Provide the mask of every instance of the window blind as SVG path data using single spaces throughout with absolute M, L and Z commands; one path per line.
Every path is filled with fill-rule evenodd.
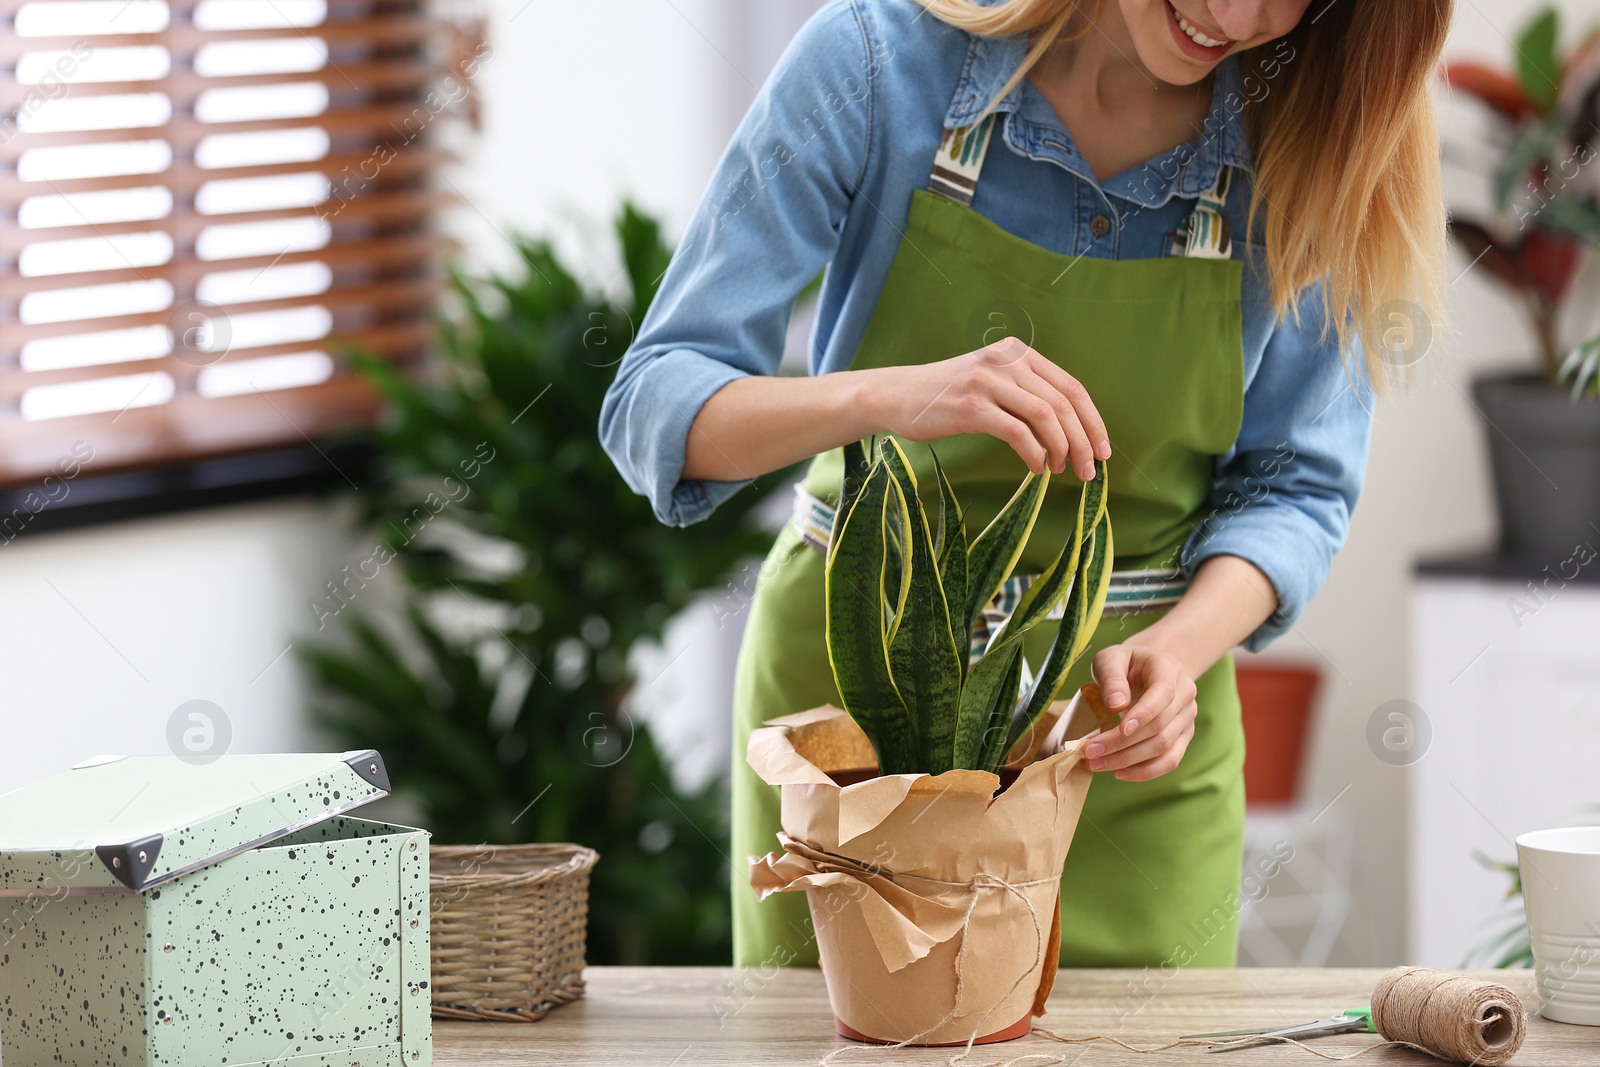
M 338 358 L 351 346 L 406 364 L 426 353 L 443 249 L 432 220 L 443 199 L 432 177 L 446 157 L 435 128 L 470 99 L 470 77 L 487 54 L 479 26 L 444 22 L 415 0 L 0 0 L 0 154 L 0 486 L 20 486 L 64 469 L 110 471 L 313 441 L 374 417 L 377 398 Z

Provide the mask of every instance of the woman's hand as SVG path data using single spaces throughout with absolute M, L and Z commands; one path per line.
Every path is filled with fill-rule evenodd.
M 1130 641 L 1103 649 L 1094 657 L 1092 671 L 1108 709 L 1123 714 L 1119 727 L 1090 741 L 1085 750 L 1091 771 L 1112 770 L 1116 779 L 1145 782 L 1176 769 L 1193 736 L 1197 714 L 1196 683 L 1177 654 Z
M 1034 473 L 1063 473 L 1069 462 L 1080 480 L 1094 477 L 1094 459 L 1108 459 L 1111 452 L 1106 427 L 1082 383 L 1020 340 L 1009 337 L 968 354 L 928 364 L 892 367 L 859 372 L 870 377 L 869 396 L 886 431 L 920 443 L 960 433 L 986 433 L 1007 442 Z

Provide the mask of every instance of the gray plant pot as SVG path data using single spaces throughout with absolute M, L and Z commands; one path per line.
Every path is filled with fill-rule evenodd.
M 1600 403 L 1591 398 L 1574 403 L 1566 393 L 1534 374 L 1482 376 L 1472 383 L 1477 404 L 1485 419 L 1501 533 L 1501 551 L 1508 555 L 1555 564 L 1570 557 L 1579 543 L 1600 550 Z

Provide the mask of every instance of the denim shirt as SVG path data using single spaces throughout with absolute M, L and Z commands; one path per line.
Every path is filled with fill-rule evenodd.
M 938 21 L 912 0 L 832 0 L 796 36 L 742 121 L 721 160 L 605 398 L 600 424 L 602 443 L 631 488 L 649 498 L 660 521 L 681 527 L 699 520 L 748 482 L 716 482 L 682 478 L 687 433 L 700 408 L 722 385 L 747 375 L 776 373 L 797 293 L 826 267 L 808 357 L 813 375 L 847 369 L 899 247 L 913 189 L 925 186 L 941 131 L 973 121 L 1021 62 L 1024 41 L 977 37 Z M 1215 464 L 1214 511 L 1197 526 L 1180 556 L 1186 572 L 1220 553 L 1241 556 L 1259 567 L 1275 585 L 1279 608 L 1244 644 L 1256 650 L 1289 629 L 1322 584 L 1344 539 L 1366 466 L 1373 403 L 1369 388 L 1323 332 L 1320 285 L 1299 294 L 1295 315 L 1276 320 L 1257 244 L 1245 238 L 1251 166 L 1241 110 L 1272 87 L 1241 77 L 1236 57 L 1216 69 L 1211 111 L 1199 138 L 1102 182 L 1096 179 L 1048 101 L 1025 78 L 998 104 L 1000 134 L 989 154 L 971 207 L 1004 229 L 1059 254 L 1123 259 L 1163 257 L 1198 196 L 1212 187 L 1224 163 L 1239 169 L 1226 207 L 1236 258 L 1243 259 L 1243 420 L 1235 447 Z

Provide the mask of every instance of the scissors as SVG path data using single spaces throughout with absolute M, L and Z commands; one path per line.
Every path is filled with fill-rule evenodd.
M 1234 1038 L 1232 1040 L 1209 1046 L 1207 1052 L 1230 1051 L 1266 1043 L 1272 1038 L 1282 1037 L 1300 1040 L 1317 1037 L 1349 1033 L 1376 1033 L 1369 1008 L 1348 1009 L 1337 1015 L 1307 1023 L 1278 1029 L 1256 1028 L 1184 1036 L 1188 1038 Z

